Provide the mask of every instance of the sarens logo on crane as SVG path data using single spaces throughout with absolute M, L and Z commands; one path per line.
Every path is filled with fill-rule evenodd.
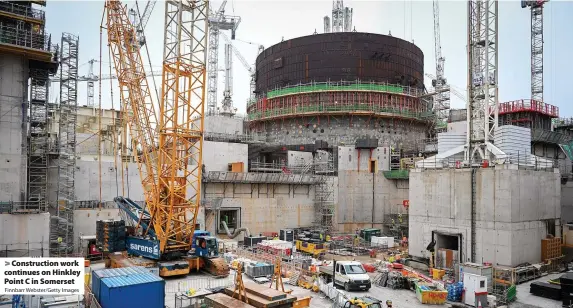
M 150 253 L 151 254 L 159 254 L 159 249 L 158 245 L 148 246 L 138 244 L 134 243 L 131 243 L 129 247 L 133 250 Z
M 160 259 L 159 242 L 155 240 L 145 239 L 134 237 L 127 237 L 126 241 L 128 253 L 153 259 Z

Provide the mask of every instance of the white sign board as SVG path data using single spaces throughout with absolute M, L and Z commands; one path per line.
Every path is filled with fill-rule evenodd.
M 26 295 L 26 294 L 49 295 L 75 295 L 84 293 L 84 284 L 85 266 L 83 258 L 0 258 L 0 294 Z

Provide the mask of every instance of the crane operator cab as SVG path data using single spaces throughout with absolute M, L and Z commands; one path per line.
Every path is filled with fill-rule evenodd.
M 201 257 L 205 257 L 209 258 L 214 257 L 218 257 L 218 246 L 217 239 L 212 236 L 198 236 L 195 240 L 195 255 Z

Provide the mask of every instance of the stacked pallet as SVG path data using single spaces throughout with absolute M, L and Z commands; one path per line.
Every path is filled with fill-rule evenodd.
M 548 260 L 560 257 L 562 255 L 561 248 L 561 238 L 547 238 L 541 240 L 541 258 L 544 262 Z
M 284 308 L 289 307 L 293 307 L 294 303 L 297 301 L 297 297 L 282 292 L 274 289 L 272 289 L 265 285 L 264 286 L 251 283 L 245 283 L 245 289 L 248 300 L 248 304 L 257 308 L 276 307 Z M 224 290 L 225 294 L 232 297 L 234 292 L 234 287 L 231 287 Z M 234 296 L 237 298 L 237 295 Z
M 116 252 L 125 250 L 125 239 L 126 235 L 125 228 L 125 221 L 104 220 L 100 220 L 96 222 L 96 244 L 99 250 L 103 252 L 108 253 Z

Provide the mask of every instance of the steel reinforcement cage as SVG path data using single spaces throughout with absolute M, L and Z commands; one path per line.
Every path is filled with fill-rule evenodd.
M 418 98 L 425 93 L 418 88 L 384 83 L 363 83 L 359 81 L 351 82 L 340 81 L 342 82 L 328 82 L 301 84 L 274 89 L 258 97 L 256 101 L 250 102 L 247 107 L 248 119 L 251 123 L 255 122 L 287 117 L 338 114 L 358 114 L 393 117 L 424 121 L 431 119 L 433 113 L 431 106 Z

